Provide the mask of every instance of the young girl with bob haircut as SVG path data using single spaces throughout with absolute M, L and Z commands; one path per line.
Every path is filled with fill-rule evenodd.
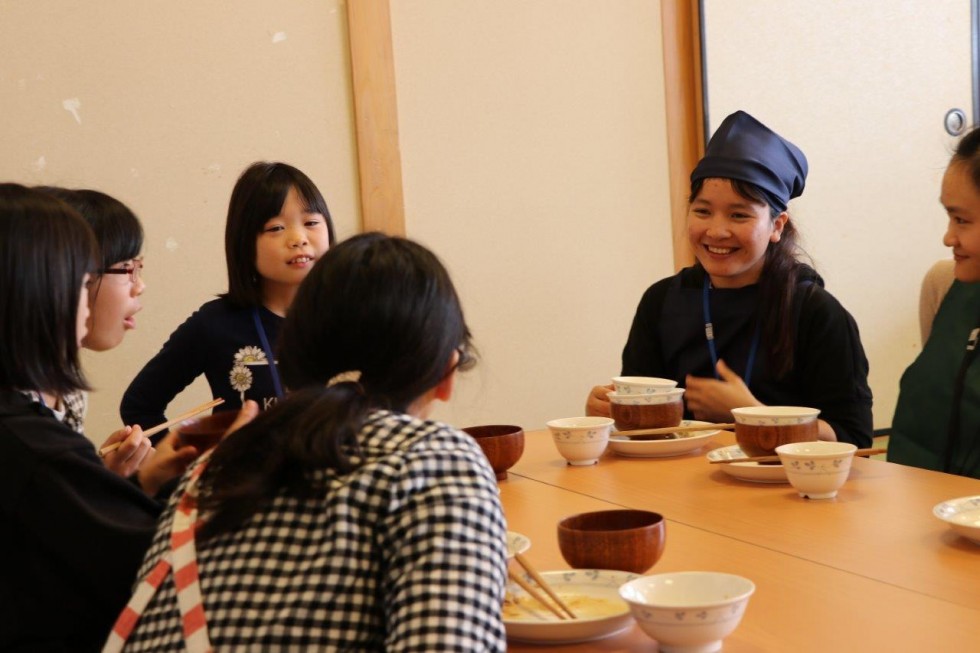
M 101 644 L 125 601 L 141 559 L 150 542 L 161 506 L 150 497 L 163 482 L 183 470 L 164 463 L 166 455 L 143 464 L 138 476 L 139 485 L 111 472 L 97 455 L 90 441 L 61 422 L 64 395 L 88 388 L 77 357 L 87 331 L 89 275 L 98 269 L 96 244 L 90 228 L 68 205 L 47 194 L 15 184 L 0 184 L 0 367 L 0 518 L 5 528 L 0 543 L 0 607 L 0 649 L 93 651 Z
M 280 343 L 280 369 L 290 394 L 200 459 L 183 480 L 165 512 L 139 576 L 153 581 L 140 584 L 108 643 L 105 651 L 220 650 L 500 651 L 506 648 L 501 612 L 506 575 L 505 528 L 494 475 L 475 441 L 456 429 L 427 418 L 434 401 L 451 398 L 456 370 L 471 366 L 470 336 L 450 277 L 433 253 L 410 241 L 374 233 L 353 237 L 327 252 L 302 285 L 285 322 Z M 175 578 L 181 579 L 181 600 L 175 592 Z
M 217 410 L 235 410 L 251 397 L 264 409 L 283 396 L 283 387 L 273 355 L 281 324 L 299 286 L 317 259 L 334 243 L 334 230 L 327 206 L 317 187 L 302 171 L 284 163 L 257 162 L 246 169 L 236 183 L 230 199 L 225 232 L 225 250 L 229 284 L 227 293 L 205 304 L 173 332 L 158 354 L 143 368 L 127 389 L 120 404 L 123 422 L 148 428 L 165 421 L 165 410 L 174 397 L 201 374 L 206 375 L 213 397 L 226 400 Z
M 37 188 L 67 203 L 89 224 L 95 236 L 99 251 L 98 268 L 93 273 L 88 288 L 90 315 L 86 325 L 87 332 L 81 343 L 84 348 L 94 351 L 107 351 L 121 344 L 127 331 L 136 328 L 135 314 L 141 310 L 140 295 L 146 290 L 142 276 L 143 260 L 141 254 L 144 237 L 142 226 L 133 212 L 119 200 L 99 191 L 88 189 L 69 189 L 56 187 Z M 139 430 L 125 429 L 110 437 L 100 448 L 122 439 L 121 447 L 105 455 L 106 465 L 125 476 L 134 473 L 151 450 L 150 440 L 142 436 Z M 80 433 L 84 432 L 84 420 L 87 404 L 87 394 L 81 390 L 62 397 L 66 410 L 63 422 Z
M 948 215 L 948 226 L 943 238 L 944 244 L 952 249 L 954 280 L 943 297 L 931 325 L 928 337 L 919 355 L 903 374 L 888 446 L 888 461 L 961 475 L 980 478 L 980 366 L 977 362 L 978 340 L 980 336 L 980 129 L 974 129 L 959 141 L 943 178 L 940 200 Z
M 727 116 L 709 142 L 704 156 L 692 172 L 687 234 L 698 263 L 650 287 L 640 301 L 622 357 L 622 374 L 676 379 L 685 389 L 686 417 L 729 423 L 732 408 L 762 405 L 797 405 L 820 409 L 819 438 L 869 446 L 872 438 L 871 393 L 867 383 L 868 365 L 855 322 L 848 312 L 823 288 L 823 280 L 812 268 L 798 260 L 797 231 L 786 209 L 789 201 L 803 193 L 808 165 L 801 150 L 743 111 Z M 587 402 L 588 414 L 609 415 L 608 385 L 594 388 Z

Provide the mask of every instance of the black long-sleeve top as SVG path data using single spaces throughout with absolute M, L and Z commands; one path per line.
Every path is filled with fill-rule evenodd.
M 3 535 L 0 542 L 0 651 L 98 651 L 127 600 L 141 560 L 150 544 L 161 507 L 134 484 L 107 469 L 95 453 L 92 442 L 59 422 L 50 411 L 16 391 L 0 390 L 0 521 Z
M 215 411 L 238 410 L 246 399 L 254 399 L 263 410 L 277 400 L 268 359 L 252 316 L 252 309 L 237 307 L 223 297 L 205 304 L 174 331 L 158 353 L 143 368 L 124 393 L 120 408 L 123 423 L 146 429 L 166 421 L 165 410 L 175 396 L 203 373 L 206 377 L 214 398 L 223 398 L 225 403 L 217 407 Z M 283 318 L 260 306 L 258 313 L 270 347 L 274 350 Z
M 793 324 L 784 325 L 795 335 L 793 367 L 785 377 L 778 379 L 770 372 L 764 333 L 757 352 L 749 389 L 762 404 L 806 406 L 821 409 L 820 417 L 832 426 L 839 441 L 850 442 L 860 447 L 870 446 L 873 434 L 872 397 L 867 381 L 869 367 L 855 321 L 836 299 L 822 287 L 822 280 L 811 269 L 794 295 Z M 703 297 L 704 269 L 695 265 L 652 285 L 640 301 L 622 357 L 622 374 L 673 378 L 683 387 L 686 376 L 713 377 L 714 372 L 706 339 Z M 710 292 L 710 310 L 718 356 L 744 379 L 750 347 L 760 313 L 758 285 L 734 289 L 714 288 Z

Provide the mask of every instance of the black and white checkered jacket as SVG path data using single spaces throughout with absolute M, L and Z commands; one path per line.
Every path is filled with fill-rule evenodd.
M 386 411 L 373 411 L 360 435 L 363 456 L 356 471 L 341 477 L 332 470 L 320 471 L 324 497 L 304 500 L 279 495 L 267 508 L 252 516 L 236 532 L 223 534 L 198 546 L 198 562 L 208 631 L 215 650 L 310 651 L 318 650 L 395 651 L 504 651 L 507 646 L 500 613 L 506 579 L 505 526 L 494 476 L 478 446 L 466 435 L 443 424 Z M 127 643 L 126 651 L 182 650 L 181 624 L 172 578 L 166 579 Z M 141 567 L 140 578 L 153 568 L 166 549 L 176 498 L 183 494 L 183 483 L 161 518 L 154 541 Z

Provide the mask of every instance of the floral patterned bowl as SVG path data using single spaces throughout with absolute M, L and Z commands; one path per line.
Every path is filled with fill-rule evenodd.
M 662 378 L 652 377 L 630 376 L 621 376 L 617 377 L 613 377 L 612 381 L 616 392 L 622 394 L 654 394 L 671 390 L 676 387 L 677 381 Z
M 614 422 L 611 418 L 597 417 L 575 417 L 552 420 L 546 423 L 552 434 L 555 445 L 559 452 L 571 465 L 582 466 L 595 464 L 607 447 L 611 430 Z
M 619 589 L 620 596 L 629 603 L 633 616 L 644 631 L 658 642 L 660 651 L 666 653 L 706 653 L 722 649 L 722 640 L 735 630 L 741 620 L 755 587 L 753 582 L 743 577 L 726 573 L 702 571 L 690 571 L 659 574 L 641 577 L 625 584 Z
M 854 444 L 838 442 L 815 441 L 786 444 L 776 447 L 775 451 L 782 463 L 789 481 L 802 497 L 808 499 L 833 499 L 848 477 L 854 454 L 857 448 Z

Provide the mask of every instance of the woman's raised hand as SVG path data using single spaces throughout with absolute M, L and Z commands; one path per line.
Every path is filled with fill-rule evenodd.
M 611 417 L 611 412 L 610 403 L 607 394 L 614 389 L 612 384 L 604 386 L 595 386 L 591 391 L 586 403 L 586 416 L 592 416 Z
M 727 422 L 731 420 L 731 409 L 736 408 L 762 405 L 752 394 L 740 376 L 731 370 L 723 361 L 719 360 L 716 368 L 721 379 L 695 377 L 690 375 L 686 376 L 684 397 L 687 408 L 696 419 L 715 422 Z

